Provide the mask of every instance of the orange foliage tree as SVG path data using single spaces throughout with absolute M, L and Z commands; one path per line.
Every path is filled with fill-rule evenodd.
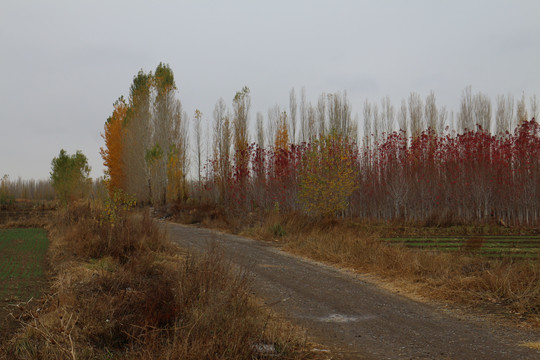
M 124 190 L 125 180 L 125 170 L 123 160 L 124 126 L 124 122 L 128 111 L 128 107 L 122 96 L 114 104 L 114 110 L 112 115 L 107 120 L 104 127 L 104 133 L 100 135 L 105 141 L 105 148 L 100 148 L 100 153 L 107 169 L 105 171 L 107 188 L 111 197 L 116 190 Z

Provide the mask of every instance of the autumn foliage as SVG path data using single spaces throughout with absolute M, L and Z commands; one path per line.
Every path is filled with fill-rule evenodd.
M 404 132 L 394 132 L 370 146 L 357 147 L 355 143 L 333 133 L 299 145 L 279 146 L 263 149 L 253 144 L 246 150 L 250 159 L 247 173 L 240 173 L 236 168 L 227 179 L 218 178 L 227 186 L 216 186 L 217 173 L 210 163 L 206 186 L 209 201 L 213 195 L 227 200 L 224 205 L 235 210 L 253 211 L 257 209 L 299 211 L 318 216 L 341 216 L 386 219 L 397 219 L 430 222 L 436 225 L 464 222 L 498 222 L 504 224 L 537 225 L 540 219 L 540 125 L 534 120 L 521 122 L 513 133 L 494 135 L 479 127 L 461 134 L 449 133 L 441 135 L 432 130 L 425 130 L 413 138 L 407 137 Z
M 109 117 L 104 126 L 104 132 L 102 136 L 105 142 L 106 147 L 100 149 L 100 153 L 104 161 L 104 164 L 107 168 L 105 172 L 106 176 L 106 185 L 111 197 L 115 190 L 120 190 L 124 189 L 125 181 L 125 176 L 123 152 L 124 140 L 124 123 L 127 113 L 128 108 L 122 97 L 115 102 L 113 114 Z
M 139 204 L 147 204 L 162 205 L 187 198 L 187 188 L 186 175 L 189 167 L 188 160 L 187 116 L 183 112 L 181 103 L 176 97 L 176 87 L 172 70 L 167 64 L 160 63 L 153 74 L 141 71 L 134 77 L 130 92 L 128 104 L 122 96 L 115 102 L 112 116 L 107 119 L 102 136 L 105 141 L 105 146 L 100 152 L 104 162 L 107 187 L 111 198 L 118 191 L 122 191 L 134 197 Z
M 493 135 L 481 128 L 461 134 L 439 136 L 431 130 L 422 132 L 419 136 L 411 140 L 401 134 L 395 133 L 366 151 L 365 161 L 358 189 L 353 196 L 353 202 L 361 204 L 351 213 L 356 216 L 374 216 L 385 219 L 398 218 L 416 220 L 431 220 L 437 222 L 450 220 L 459 221 L 496 221 L 508 224 L 535 224 L 540 220 L 540 128 L 537 121 L 524 121 L 512 134 Z
M 298 199 L 304 211 L 311 214 L 323 216 L 330 216 L 341 213 L 347 209 L 350 196 L 356 188 L 357 169 L 355 165 L 358 153 L 354 145 L 338 134 L 333 133 L 314 140 L 305 151 L 302 161 L 299 177 L 300 178 Z
M 222 98 L 217 102 L 213 114 L 213 145 L 206 150 L 207 163 L 203 167 L 201 133 L 202 112 L 195 113 L 197 182 L 190 178 L 188 119 L 175 95 L 176 87 L 172 71 L 168 65 L 160 64 L 154 74 L 141 72 L 134 78 L 128 105 L 121 97 L 115 104 L 113 114 L 106 122 L 103 136 L 106 147 L 100 151 L 106 167 L 107 184 L 110 194 L 121 189 L 141 202 L 162 205 L 195 202 L 217 205 L 233 212 L 274 211 L 299 212 L 318 217 L 347 217 L 410 221 L 441 226 L 450 224 L 496 222 L 500 224 L 536 226 L 540 221 L 540 127 L 535 119 L 528 120 L 524 96 L 517 104 L 517 117 L 513 115 L 514 102 L 511 96 L 497 98 L 497 112 L 493 120 L 490 99 L 481 93 L 474 95 L 469 87 L 464 90 L 456 120 L 448 119 L 446 107 L 437 108 L 434 92 L 428 96 L 424 104 L 418 94 L 412 93 L 407 102 L 403 100 L 398 112 L 386 97 L 379 106 L 365 101 L 362 143 L 358 143 L 358 118 L 351 118 L 351 107 L 346 93 L 322 94 L 315 106 L 306 103 L 302 95 L 299 115 L 300 133 L 296 133 L 296 99 L 292 91 L 289 115 L 277 105 L 268 113 L 267 133 L 263 127 L 263 114 L 257 113 L 257 143 L 251 142 L 249 133 L 250 89 L 244 86 L 232 99 L 232 113 Z M 531 113 L 538 114 L 536 98 L 531 99 Z

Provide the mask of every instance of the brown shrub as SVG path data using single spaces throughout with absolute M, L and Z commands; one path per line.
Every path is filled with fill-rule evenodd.
M 129 217 L 126 212 L 118 215 L 112 222 L 105 216 L 103 207 L 97 206 L 92 206 L 88 203 L 82 203 L 76 206 L 72 206 L 69 211 L 65 210 L 59 215 L 56 221 L 56 228 L 65 233 L 66 246 L 79 257 L 90 258 L 98 258 L 106 256 L 110 256 L 124 263 L 140 253 L 165 250 L 171 246 L 164 239 L 166 238 L 160 229 L 153 222 L 147 210 Z

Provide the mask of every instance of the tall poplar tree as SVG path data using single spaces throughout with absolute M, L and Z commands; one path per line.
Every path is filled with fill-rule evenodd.
M 231 170 L 230 158 L 231 138 L 232 135 L 230 121 L 230 117 L 227 110 L 225 102 L 221 97 L 216 103 L 213 113 L 214 123 L 214 142 L 213 157 L 215 180 L 219 187 L 220 192 L 220 202 L 223 202 L 226 194 L 226 183 L 229 178 Z
M 150 92 L 151 88 L 152 74 L 143 72 L 141 69 L 134 78 L 130 87 L 129 102 L 129 108 L 127 112 L 124 126 L 125 128 L 125 140 L 123 148 L 123 158 L 125 173 L 125 188 L 126 192 L 133 196 L 140 202 L 145 203 L 150 200 L 150 192 L 148 168 L 145 159 L 147 150 L 150 145 L 151 97 Z
M 248 168 L 249 156 L 247 152 L 248 144 L 248 118 L 251 105 L 250 90 L 246 85 L 241 91 L 237 92 L 233 100 L 233 106 L 234 116 L 233 120 L 234 136 L 234 154 L 235 166 L 242 179 L 247 176 Z
M 149 153 L 147 157 L 152 164 L 151 178 L 152 180 L 152 203 L 163 204 L 167 201 L 167 192 L 168 180 L 167 167 L 172 150 L 173 131 L 175 127 L 175 116 L 178 117 L 178 104 L 175 98 L 175 93 L 176 87 L 173 72 L 167 64 L 160 63 L 155 70 L 153 82 L 155 94 L 153 109 L 153 129 L 152 146 L 153 152 Z

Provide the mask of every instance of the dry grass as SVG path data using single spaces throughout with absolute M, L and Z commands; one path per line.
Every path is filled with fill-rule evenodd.
M 0 205 L 0 228 L 40 227 L 44 227 L 48 224 L 51 214 L 56 210 L 57 206 L 56 202 L 52 201 L 33 201 L 20 199 L 9 205 Z
M 50 294 L 43 299 L 39 310 L 34 308 L 23 313 L 18 320 L 25 326 L 0 349 L 0 358 L 17 359 L 260 359 L 268 358 L 301 359 L 312 357 L 295 331 L 263 310 L 250 295 L 248 279 L 224 261 L 218 249 L 212 249 L 205 257 L 196 257 L 184 253 L 164 240 L 163 235 L 146 213 L 139 216 L 121 216 L 114 226 L 103 221 L 101 210 L 88 204 L 81 204 L 71 210 L 69 217 L 59 216 L 50 231 L 51 241 L 51 258 L 56 273 Z M 261 352 L 261 344 L 272 345 L 273 352 Z
M 354 222 L 349 220 L 326 219 L 318 220 L 298 214 L 281 214 L 274 212 L 261 215 L 253 221 L 253 215 L 241 217 L 240 222 L 245 224 L 241 230 L 235 232 L 263 240 L 278 241 L 284 244 L 285 249 L 293 253 L 358 271 L 377 275 L 380 279 L 407 292 L 446 302 L 478 306 L 504 312 L 515 319 L 528 321 L 537 327 L 540 323 L 540 261 L 500 260 L 490 260 L 470 255 L 471 251 L 482 245 L 480 238 L 473 237 L 464 247 L 462 253 L 447 253 L 415 250 L 395 245 L 391 246 L 381 240 L 381 236 L 393 236 L 407 234 L 431 234 L 443 231 L 448 234 L 483 234 L 491 232 L 504 233 L 511 230 L 504 228 L 496 228 L 490 225 L 476 226 L 457 226 L 443 229 L 437 228 L 424 228 L 418 225 L 398 223 L 392 224 L 373 221 Z M 211 219 L 203 219 L 200 223 L 211 226 Z M 220 223 L 233 222 L 221 219 Z
M 37 228 L 46 228 L 49 223 L 50 213 L 46 212 L 37 212 L 29 215 L 19 216 L 9 218 L 5 218 L 0 220 L 0 229 L 19 228 L 28 228 L 32 227 Z

